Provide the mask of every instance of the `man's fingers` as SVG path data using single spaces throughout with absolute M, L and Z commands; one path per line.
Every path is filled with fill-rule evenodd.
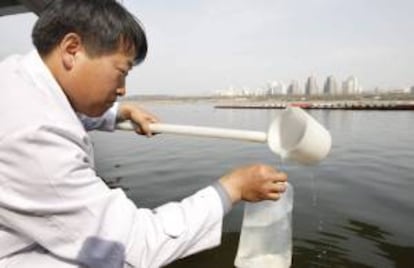
M 278 183 L 273 183 L 273 184 L 270 189 L 271 192 L 278 193 L 284 193 L 286 191 L 287 187 L 287 183 L 285 182 L 276 182 Z
M 150 137 L 156 134 L 158 133 L 156 133 L 151 131 L 150 124 L 159 122 L 158 118 L 154 116 L 146 116 L 144 117 L 139 117 L 135 119 L 136 125 L 137 125 L 136 130 L 135 128 L 136 133 Z
M 149 119 L 150 122 L 153 123 L 157 123 L 161 120 L 157 117 L 152 115 Z
M 277 173 L 272 173 L 270 177 L 269 175 L 269 179 L 273 181 L 272 182 L 276 183 L 281 182 L 286 182 L 288 178 L 287 174 L 283 172 L 275 172 Z
M 152 133 L 149 127 L 149 124 L 147 123 L 142 123 L 139 125 L 137 125 L 137 128 L 135 130 L 138 134 L 145 135 L 149 137 L 153 136 L 152 135 Z
M 143 134 L 147 136 L 147 137 L 151 137 L 152 135 L 152 133 L 149 126 L 149 123 L 144 123 L 142 126 Z

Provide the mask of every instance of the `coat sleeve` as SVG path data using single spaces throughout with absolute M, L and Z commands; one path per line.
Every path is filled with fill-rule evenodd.
M 1 141 L 0 160 L 0 224 L 5 226 L 31 239 L 63 260 L 83 264 L 91 268 L 122 267 L 127 263 L 133 267 L 160 267 L 176 259 L 219 244 L 220 242 L 223 213 L 222 203 L 218 193 L 213 187 L 208 187 L 177 203 L 169 203 L 153 210 L 137 208 L 120 189 L 110 190 L 95 173 L 89 151 L 93 149 L 87 135 L 80 135 L 79 131 L 51 126 L 40 126 L 13 133 Z

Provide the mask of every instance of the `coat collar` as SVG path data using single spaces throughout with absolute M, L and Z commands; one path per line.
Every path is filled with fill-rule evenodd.
M 79 122 L 79 119 L 76 113 L 72 107 L 67 97 L 48 67 L 44 62 L 37 51 L 38 50 L 33 50 L 24 57 L 22 61 L 22 66 L 31 81 L 35 84 L 36 88 L 43 91 L 42 93 L 47 95 L 47 97 L 52 98 L 58 109 L 63 109 L 66 113 L 71 115 L 75 119 Z

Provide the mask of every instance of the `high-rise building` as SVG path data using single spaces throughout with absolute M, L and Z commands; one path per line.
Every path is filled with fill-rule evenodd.
M 268 82 L 267 85 L 268 91 L 268 95 L 276 95 L 285 94 L 286 92 L 286 87 L 282 81 L 271 81 L 273 82 Z
M 309 77 L 308 78 L 305 85 L 305 94 L 308 95 L 318 94 L 319 92 L 316 81 L 316 79 L 313 75 Z
M 324 85 L 323 93 L 326 94 L 328 94 L 335 95 L 339 93 L 338 90 L 338 88 L 336 80 L 333 75 L 330 75 L 327 79 Z
M 342 94 L 346 94 L 344 95 L 350 94 L 350 86 L 348 80 L 346 80 L 342 82 L 342 88 L 341 86 L 342 92 Z
M 292 81 L 288 88 L 287 94 L 292 95 L 297 95 L 301 94 L 298 81 L 296 80 L 292 80 Z
M 357 94 L 361 93 L 361 88 L 356 77 L 354 76 L 350 76 L 347 80 L 343 82 L 342 87 L 342 93 L 345 94 Z

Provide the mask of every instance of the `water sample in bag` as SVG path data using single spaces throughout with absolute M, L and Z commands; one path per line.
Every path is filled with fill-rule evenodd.
M 292 233 L 291 218 L 293 206 L 293 188 L 289 183 L 286 192 L 282 194 L 280 199 L 276 201 L 263 201 L 255 203 L 245 203 L 243 220 L 238 249 L 234 265 L 239 268 L 286 268 L 291 266 L 292 254 Z

